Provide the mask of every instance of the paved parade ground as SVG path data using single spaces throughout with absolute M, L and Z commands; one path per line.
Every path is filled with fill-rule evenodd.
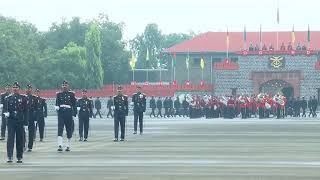
M 250 119 L 246 120 L 238 119 L 231 120 L 227 119 L 186 119 L 182 118 L 156 119 L 145 118 L 145 133 L 141 135 L 132 135 L 133 117 L 128 118 L 127 142 L 113 142 L 113 119 L 91 119 L 90 136 L 87 142 L 78 142 L 78 132 L 73 141 L 71 152 L 58 153 L 56 145 L 56 117 L 52 116 L 47 119 L 46 137 L 43 143 L 37 141 L 33 152 L 24 154 L 24 164 L 6 164 L 5 142 L 0 142 L 0 153 L 2 158 L 0 165 L 0 180 L 13 180 L 42 179 L 51 180 L 55 179 L 80 180 L 106 179 L 115 180 L 121 179 L 154 180 L 183 179 L 181 180 L 218 179 L 242 180 L 259 179 L 289 180 L 298 179 L 320 179 L 320 120 L 308 118 L 302 119 L 290 118 L 278 120 L 274 119 Z

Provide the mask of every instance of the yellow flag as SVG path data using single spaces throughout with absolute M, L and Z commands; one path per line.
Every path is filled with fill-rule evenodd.
M 205 64 L 204 59 L 202 58 L 201 57 L 200 66 L 203 71 Z
M 149 61 L 149 51 L 147 47 L 146 60 L 147 61 Z
M 295 37 L 294 26 L 293 28 L 292 32 L 292 36 L 291 40 L 292 38 L 291 42 L 292 40 L 292 45 L 294 45 L 295 41 Z
M 135 65 L 137 60 L 136 59 L 135 55 L 132 51 L 132 56 L 130 61 L 130 65 L 133 71 L 135 69 Z

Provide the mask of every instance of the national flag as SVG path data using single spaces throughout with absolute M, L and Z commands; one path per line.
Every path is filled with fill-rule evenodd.
M 227 48 L 227 50 L 229 50 L 229 33 L 227 28 L 226 42 Z
M 295 43 L 295 36 L 294 25 L 293 27 L 291 37 L 292 45 L 296 44 Z
M 189 62 L 190 60 L 189 51 L 188 54 L 186 58 L 186 68 L 189 69 Z
M 201 58 L 200 62 L 200 66 L 203 71 L 205 64 L 205 63 L 203 58 Z
M 176 52 L 173 52 L 173 57 L 172 62 L 174 68 L 176 65 Z
M 308 26 L 308 37 L 307 38 L 309 44 L 311 40 L 311 37 L 309 25 Z

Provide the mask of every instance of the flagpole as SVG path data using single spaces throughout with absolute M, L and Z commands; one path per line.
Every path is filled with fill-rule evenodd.
M 228 27 L 227 29 L 227 58 L 228 60 L 229 50 L 229 38 Z
M 279 20 L 280 22 L 279 17 L 279 0 L 277 2 L 277 50 L 279 50 Z
M 149 79 L 148 74 L 148 69 L 146 69 L 147 73 L 147 76 L 146 80 L 148 83 Z
M 211 55 L 211 61 L 210 65 L 211 69 L 210 67 L 211 71 L 210 69 L 211 73 L 209 74 L 211 74 L 210 81 L 212 85 L 213 83 L 213 74 L 212 76 L 213 70 L 213 66 L 212 68 L 213 64 L 213 60 Z
M 262 50 L 262 32 L 261 23 L 260 25 L 260 32 L 259 36 L 260 46 L 260 50 Z

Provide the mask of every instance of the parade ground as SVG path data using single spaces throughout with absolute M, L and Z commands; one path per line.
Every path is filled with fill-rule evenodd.
M 143 135 L 133 135 L 133 116 L 128 117 L 127 136 L 127 142 L 113 142 L 113 119 L 92 119 L 88 142 L 78 142 L 78 126 L 72 142 L 71 152 L 57 153 L 57 125 L 57 117 L 51 116 L 46 119 L 47 124 L 45 141 L 40 143 L 38 138 L 32 153 L 24 153 L 24 164 L 6 164 L 6 157 L 5 142 L 0 142 L 1 161 L 0 166 L 0 180 L 33 180 L 42 179 L 51 180 L 55 179 L 82 180 L 106 179 L 111 180 L 129 179 L 138 180 L 164 180 L 175 179 L 188 180 L 211 179 L 246 180 L 261 180 L 268 179 L 277 180 L 320 179 L 320 120 L 311 118 L 261 119 L 205 119 L 165 118 L 145 118 L 145 130 Z

